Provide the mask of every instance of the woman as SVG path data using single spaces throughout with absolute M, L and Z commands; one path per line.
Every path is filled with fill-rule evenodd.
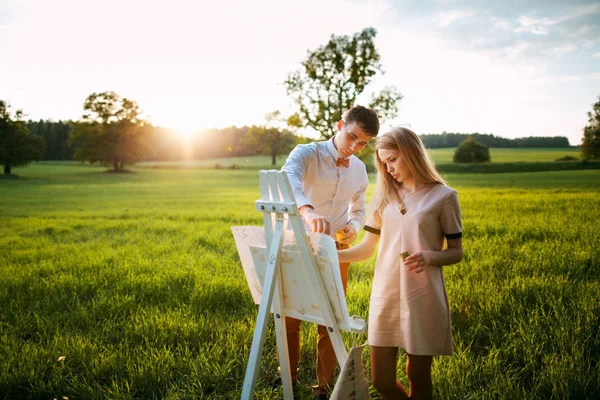
M 377 241 L 381 238 L 377 259 L 370 303 L 368 339 L 370 347 L 372 383 L 384 399 L 431 399 L 433 394 L 431 371 L 433 355 L 452 355 L 451 322 L 443 275 L 442 266 L 458 263 L 462 258 L 462 228 L 460 208 L 456 191 L 447 186 L 434 167 L 420 138 L 408 128 L 396 128 L 376 140 L 376 161 L 378 173 L 375 195 L 370 209 L 371 215 L 365 227 L 366 233 L 360 244 L 350 249 L 338 251 L 340 262 L 354 262 L 366 259 L 374 253 Z M 406 369 L 410 385 L 410 396 L 396 378 L 396 367 L 399 348 L 406 350 L 408 360 Z

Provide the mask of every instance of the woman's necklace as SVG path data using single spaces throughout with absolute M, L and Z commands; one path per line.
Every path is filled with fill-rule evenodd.
M 407 211 L 403 200 L 411 196 L 420 190 L 425 184 L 424 183 L 417 187 L 416 187 L 414 191 L 408 194 L 401 197 L 401 203 L 399 209 L 402 215 L 405 215 Z

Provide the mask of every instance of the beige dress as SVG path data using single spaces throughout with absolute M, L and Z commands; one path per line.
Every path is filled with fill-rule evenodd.
M 462 234 L 461 214 L 456 190 L 446 186 L 437 184 L 428 184 L 404 199 L 406 212 L 403 216 L 396 204 L 388 205 L 383 211 L 381 227 L 372 216 L 364 229 L 375 228 L 381 234 L 370 303 L 368 330 L 368 343 L 374 346 L 403 348 L 407 353 L 415 355 L 452 355 L 452 344 L 451 320 L 442 267 L 427 266 L 421 274 L 407 271 L 402 262 L 401 253 L 406 251 L 410 254 L 420 251 L 440 251 L 444 249 L 445 239 L 461 238 Z

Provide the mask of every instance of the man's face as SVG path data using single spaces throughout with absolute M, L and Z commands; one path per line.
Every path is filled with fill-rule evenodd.
M 341 120 L 338 124 L 338 129 L 339 133 L 336 136 L 336 141 L 337 150 L 339 151 L 343 158 L 348 158 L 364 148 L 373 137 L 369 135 L 355 122 L 346 123 Z

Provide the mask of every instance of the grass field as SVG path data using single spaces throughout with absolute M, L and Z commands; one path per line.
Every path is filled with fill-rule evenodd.
M 567 148 L 563 149 L 549 148 L 536 148 L 532 149 L 518 148 L 511 149 L 501 148 L 490 148 L 490 154 L 492 162 L 497 163 L 520 162 L 551 162 L 563 157 L 568 156 L 579 158 L 581 154 L 580 148 Z M 225 168 L 235 165 L 241 168 L 270 168 L 271 164 L 271 160 L 270 156 L 252 156 L 250 157 L 235 157 L 214 159 L 187 161 L 161 162 L 146 162 L 139 165 L 138 168 L 187 168 L 191 167 L 214 168 L 216 164 Z M 455 149 L 453 148 L 444 148 L 440 149 L 430 149 L 431 158 L 438 164 L 444 164 L 451 163 Z M 286 159 L 286 155 L 281 155 L 277 157 L 276 168 L 280 168 L 284 163 Z
M 15 171 L 22 179 L 0 181 L 0 399 L 188 399 L 239 399 L 257 310 L 249 295 L 229 226 L 262 224 L 252 202 L 258 198 L 258 173 L 248 170 L 134 168 L 132 173 L 110 174 L 97 167 L 39 164 Z M 452 314 L 455 355 L 436 359 L 433 368 L 436 399 L 594 399 L 600 392 L 600 230 L 600 170 L 509 174 L 448 174 L 449 183 L 458 190 L 463 213 L 465 258 L 460 264 L 444 269 Z M 366 318 L 374 259 L 351 267 L 348 291 L 349 312 Z M 308 398 L 314 378 L 316 328 L 302 330 L 301 398 Z M 265 399 L 281 398 L 281 393 L 267 387 L 276 374 L 274 334 L 269 330 L 256 398 Z M 364 343 L 366 336 L 344 334 L 348 345 Z M 368 372 L 368 350 L 363 353 Z M 398 378 L 407 382 L 402 368 Z
M 549 162 L 566 156 L 570 156 L 578 158 L 581 156 L 581 150 L 577 148 L 567 148 L 563 149 L 551 148 L 490 148 L 490 153 L 491 161 L 495 163 L 520 162 Z M 454 148 L 444 148 L 440 149 L 430 149 L 431 156 L 437 164 L 442 164 L 451 163 L 455 150 Z

